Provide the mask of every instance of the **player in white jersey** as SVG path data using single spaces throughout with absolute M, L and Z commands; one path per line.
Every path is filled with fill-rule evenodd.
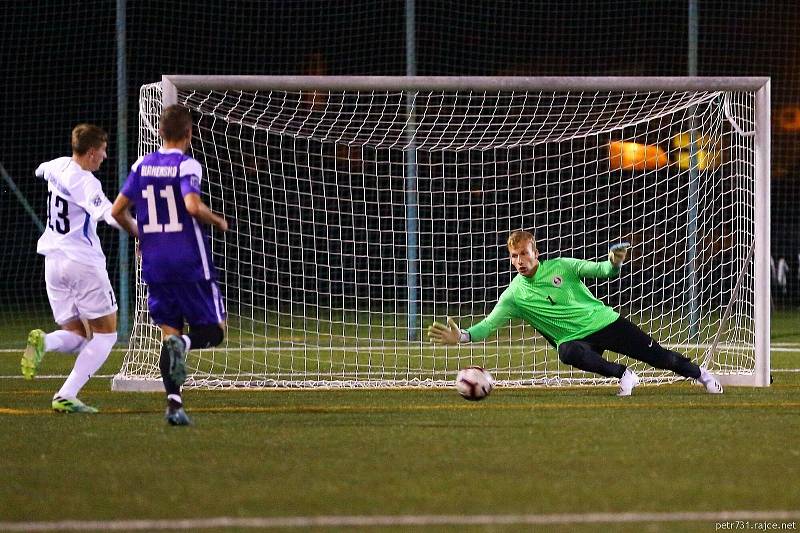
M 37 252 L 45 256 L 45 275 L 46 289 L 55 320 L 61 329 L 46 334 L 38 329 L 30 331 L 21 363 L 23 376 L 29 380 L 35 375 L 45 352 L 78 353 L 74 368 L 52 401 L 53 411 L 95 413 L 96 408 L 83 404 L 76 396 L 88 380 L 104 363 L 117 339 L 117 303 L 106 269 L 106 259 L 96 232 L 97 221 L 102 220 L 119 229 L 119 225 L 110 215 L 111 204 L 103 192 L 100 182 L 93 174 L 107 157 L 107 135 L 101 128 L 88 124 L 80 124 L 73 129 L 71 139 L 73 153 L 71 157 L 62 157 L 40 164 L 35 173 L 48 182 L 47 209 L 47 225 L 38 242 Z M 85 320 L 90 330 L 84 327 Z

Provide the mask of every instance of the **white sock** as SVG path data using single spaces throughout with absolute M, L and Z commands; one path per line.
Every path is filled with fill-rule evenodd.
M 87 341 L 86 338 L 67 330 L 57 330 L 50 333 L 45 336 L 45 352 L 53 351 L 65 353 L 75 353 L 80 351 Z
M 65 382 L 56 395 L 68 398 L 75 398 L 80 390 L 94 373 L 100 368 L 107 358 L 117 339 L 117 333 L 95 333 L 93 337 L 83 348 L 80 352 L 77 358 L 73 369 Z
M 169 394 L 167 397 L 168 400 L 171 400 L 178 403 L 182 405 L 182 399 L 180 395 L 173 394 Z
M 698 379 L 701 383 L 705 384 L 706 383 L 711 379 L 713 379 L 713 377 L 705 368 L 701 367 L 700 368 L 701 373 Z
M 191 348 L 191 341 L 188 335 L 182 335 L 181 337 L 185 344 L 186 350 L 187 353 Z

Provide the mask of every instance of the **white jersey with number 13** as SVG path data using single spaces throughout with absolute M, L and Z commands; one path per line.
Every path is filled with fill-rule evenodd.
M 38 242 L 37 251 L 41 255 L 61 254 L 76 262 L 105 269 L 106 259 L 96 232 L 97 223 L 111 207 L 111 203 L 102 191 L 101 183 L 91 172 L 84 170 L 71 157 L 61 157 L 41 164 L 35 171 L 36 175 L 48 181 L 47 217 L 45 230 Z

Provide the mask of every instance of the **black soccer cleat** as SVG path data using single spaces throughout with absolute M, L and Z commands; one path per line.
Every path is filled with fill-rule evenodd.
M 192 421 L 185 412 L 181 403 L 173 400 L 169 400 L 165 414 L 165 418 L 169 425 L 176 426 L 185 426 L 192 425 Z

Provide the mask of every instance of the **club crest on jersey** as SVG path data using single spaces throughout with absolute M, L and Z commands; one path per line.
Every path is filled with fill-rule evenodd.
M 552 284 L 556 287 L 562 286 L 561 285 L 563 280 L 562 279 L 560 276 L 554 276 L 552 280 Z
M 200 184 L 201 180 L 199 176 L 195 175 L 192 175 L 190 179 L 191 186 L 197 189 L 200 189 Z
M 99 207 L 102 203 L 102 197 L 99 193 L 92 198 L 91 202 L 94 207 Z

